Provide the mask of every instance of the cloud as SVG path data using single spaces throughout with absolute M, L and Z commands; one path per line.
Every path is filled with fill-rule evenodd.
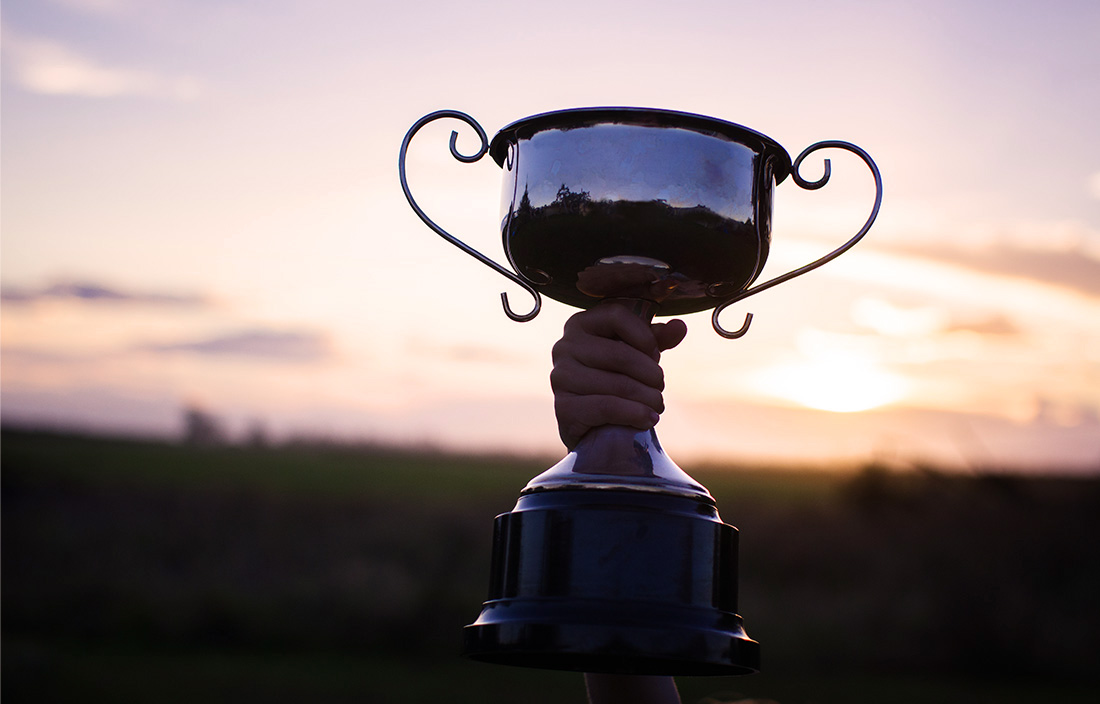
M 147 291 L 125 291 L 95 283 L 85 282 L 61 282 L 36 289 L 27 289 L 15 287 L 5 287 L 0 290 L 0 302 L 7 304 L 29 304 L 44 301 L 73 300 L 91 303 L 125 303 L 193 307 L 204 307 L 210 303 L 204 298 L 193 294 L 175 294 Z
M 273 361 L 302 362 L 317 362 L 328 358 L 333 354 L 329 337 L 319 333 L 254 329 L 189 341 L 166 343 L 152 343 L 139 346 L 142 351 L 158 353 L 188 353 L 216 357 L 245 357 Z
M 1008 275 L 1066 287 L 1094 296 L 1100 296 L 1100 262 L 1082 252 L 1069 250 L 1064 251 L 1029 249 L 1004 244 L 990 246 L 980 251 L 957 250 L 950 253 L 950 259 L 956 263 L 981 272 Z
M 1100 171 L 1096 171 L 1090 177 L 1088 183 L 1088 192 L 1093 199 L 1100 200 Z
M 111 356 L 103 354 L 75 353 L 64 350 L 53 349 L 39 346 L 5 345 L 0 348 L 0 352 L 9 371 L 13 368 L 9 365 L 22 363 L 53 365 L 66 365 L 70 366 L 100 361 Z
M 131 4 L 125 0 L 53 0 L 54 3 L 63 6 L 82 12 L 93 14 L 117 14 L 125 10 Z
M 995 335 L 1008 336 L 1019 335 L 1022 330 L 1006 316 L 997 314 L 982 319 L 972 320 L 958 320 L 953 322 L 946 328 L 946 332 L 972 332 L 984 335 Z
M 3 33 L 3 48 L 5 56 L 5 70 L 19 86 L 33 93 L 58 96 L 62 95 L 101 98 L 135 96 L 184 101 L 195 100 L 201 92 L 202 86 L 195 77 L 183 75 L 172 76 L 148 69 L 141 69 L 104 65 L 55 41 L 19 36 L 5 29 Z
M 983 273 L 1014 277 L 1062 287 L 1092 296 L 1100 296 L 1100 234 L 1082 223 L 1019 223 L 1009 227 L 978 228 L 959 233 L 953 240 L 940 237 L 918 244 L 897 242 L 879 246 L 883 249 L 935 260 Z

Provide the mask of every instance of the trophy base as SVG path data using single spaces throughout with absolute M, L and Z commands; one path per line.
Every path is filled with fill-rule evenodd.
M 522 495 L 513 511 L 496 517 L 490 594 L 477 621 L 465 628 L 465 654 L 473 659 L 500 664 L 591 672 L 658 675 L 742 675 L 759 671 L 759 645 L 748 637 L 736 612 L 737 529 L 721 521 L 713 505 L 693 498 L 640 491 L 597 489 L 543 491 Z

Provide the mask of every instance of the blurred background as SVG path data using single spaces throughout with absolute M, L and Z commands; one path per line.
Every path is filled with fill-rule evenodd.
M 943 701 L 1088 692 L 1097 654 L 1095 524 L 1100 447 L 1100 56 L 1100 8 L 1092 2 L 740 2 L 515 4 L 148 0 L 8 0 L 2 7 L 0 400 L 2 404 L 4 691 L 65 699 L 94 687 L 123 702 L 159 687 L 181 699 L 301 697 L 380 701 L 495 700 L 529 687 L 548 701 L 577 700 L 576 678 L 459 663 L 456 630 L 475 616 L 483 593 L 491 515 L 508 509 L 525 480 L 561 455 L 549 391 L 550 348 L 571 311 L 551 301 L 532 323 L 513 324 L 499 308 L 501 290 L 522 306 L 523 291 L 434 236 L 408 208 L 397 180 L 397 148 L 415 119 L 441 108 L 467 111 L 491 134 L 509 122 L 547 110 L 598 105 L 646 106 L 697 112 L 742 124 L 773 137 L 794 155 L 818 139 L 846 139 L 868 150 L 882 170 L 886 191 L 879 220 L 859 247 L 818 271 L 731 307 L 726 327 L 754 312 L 751 333 L 736 343 L 717 338 L 705 316 L 688 318 L 689 339 L 665 358 L 668 410 L 659 429 L 670 454 L 712 488 L 727 521 L 742 528 L 745 623 L 765 645 L 766 675 L 684 691 L 787 701 Z M 470 152 L 477 138 L 462 125 L 438 123 L 420 132 L 409 153 L 409 183 L 425 211 L 459 237 L 500 261 L 498 168 L 488 160 L 461 165 L 446 150 L 451 128 Z M 847 240 L 865 220 L 875 194 L 870 174 L 856 157 L 832 153 L 832 182 L 816 193 L 779 185 L 767 278 L 809 262 Z M 816 155 L 802 169 L 812 179 L 822 168 Z

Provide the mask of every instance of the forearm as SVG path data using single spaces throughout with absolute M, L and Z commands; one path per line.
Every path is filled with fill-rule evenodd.
M 673 678 L 658 676 L 637 676 L 585 673 L 585 680 L 589 704 L 680 704 L 681 701 Z

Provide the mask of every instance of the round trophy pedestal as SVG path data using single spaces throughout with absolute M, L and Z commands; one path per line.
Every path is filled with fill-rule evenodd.
M 677 675 L 745 675 L 759 670 L 759 645 L 748 637 L 737 614 L 737 529 L 722 522 L 713 503 L 693 498 L 637 490 L 565 489 L 527 493 L 520 497 L 513 511 L 496 517 L 489 595 L 478 620 L 465 628 L 465 654 L 474 659 L 501 664 L 593 672 Z

